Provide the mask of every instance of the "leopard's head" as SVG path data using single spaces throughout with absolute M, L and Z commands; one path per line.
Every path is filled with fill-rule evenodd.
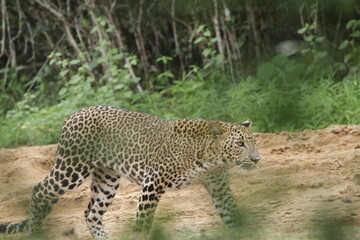
M 218 122 L 211 122 L 208 124 L 210 131 L 214 137 L 215 141 L 214 142 L 217 146 L 218 151 L 218 155 L 222 162 L 231 165 L 235 164 L 242 168 L 252 168 L 260 161 L 260 156 L 257 149 L 257 145 L 256 140 L 254 136 L 251 131 L 252 123 L 250 119 L 241 124 L 237 124 Z

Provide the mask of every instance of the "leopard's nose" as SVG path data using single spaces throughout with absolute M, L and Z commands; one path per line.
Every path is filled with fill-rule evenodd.
M 257 158 L 251 158 L 251 162 L 252 161 L 256 164 L 259 160 L 260 162 L 260 157 L 255 157 Z

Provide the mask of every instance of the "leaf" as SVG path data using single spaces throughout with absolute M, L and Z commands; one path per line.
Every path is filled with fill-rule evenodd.
M 312 35 L 308 35 L 310 36 L 305 37 L 305 41 L 310 42 L 314 39 L 314 36 Z
M 204 25 L 200 25 L 197 30 L 197 33 L 199 33 L 203 31 L 206 26 L 206 24 L 202 24 Z
M 344 49 L 348 46 L 349 42 L 350 41 L 346 40 L 344 41 L 340 44 L 339 49 L 340 50 Z
M 212 53 L 212 49 L 208 48 L 206 49 L 201 53 L 205 56 L 206 57 L 207 57 Z
M 56 61 L 57 60 L 53 58 L 53 59 L 50 60 L 49 65 L 53 65 Z
M 125 88 L 125 84 L 121 83 L 119 83 L 115 85 L 114 90 L 120 90 Z
M 75 59 L 70 61 L 70 65 L 75 65 L 81 62 L 80 61 L 79 59 Z
M 317 42 L 322 42 L 327 38 L 323 36 L 322 37 L 318 37 L 314 40 Z
M 101 47 L 105 47 L 105 46 L 109 45 L 109 41 L 105 39 L 101 39 L 103 40 L 100 40 L 100 45 Z
M 82 78 L 79 74 L 75 74 L 77 75 L 72 76 L 69 82 L 72 84 L 78 84 L 82 79 Z
M 120 51 L 116 48 L 113 48 L 109 50 L 108 53 L 113 54 L 118 54 L 119 52 Z
M 309 30 L 313 30 L 316 29 L 316 24 L 313 24 L 309 25 Z
M 215 37 L 210 39 L 210 43 L 215 43 L 219 40 L 217 39 L 219 38 Z
M 327 56 L 327 52 L 325 51 L 320 51 L 315 54 L 315 58 L 323 58 Z
M 354 24 L 355 26 L 356 20 L 354 19 L 352 20 L 351 20 L 346 24 L 346 28 L 348 29 L 352 27 Z
M 197 44 L 204 40 L 204 38 L 202 37 L 197 38 L 194 42 L 194 44 Z
M 163 73 L 162 72 L 161 76 L 170 77 L 168 78 L 173 78 L 174 76 L 171 72 L 167 71 Z
M 302 49 L 300 52 L 303 54 L 307 53 L 311 50 L 308 48 L 304 48 L 306 49 Z
M 93 34 L 99 30 L 99 26 L 98 25 L 93 28 L 92 29 L 90 33 L 91 34 Z
M 171 57 L 165 56 L 161 56 L 163 57 L 158 57 L 160 58 L 156 59 L 156 62 L 161 62 L 165 64 L 169 61 L 172 61 L 174 59 Z
M 265 63 L 260 65 L 260 66 L 257 71 L 256 75 L 259 79 L 264 80 L 271 80 L 272 75 L 276 70 L 274 66 L 271 63 L 267 62 Z
M 56 53 L 52 52 L 48 55 L 48 58 L 53 58 L 55 54 Z
M 65 60 L 61 61 L 61 65 L 63 68 L 67 67 L 69 63 L 68 59 L 63 59 Z M 60 62 L 59 61 L 59 63 L 60 63 Z
M 130 78 L 130 81 L 133 83 L 137 83 L 142 79 L 138 77 L 134 77 L 136 78 Z
M 308 22 L 307 24 L 306 22 L 305 26 L 297 31 L 299 34 L 303 34 L 308 30 L 309 26 Z
M 60 71 L 59 75 L 62 77 L 63 77 L 70 71 L 68 69 Z
M 342 71 L 346 70 L 346 65 L 343 63 L 338 63 L 335 65 L 337 70 Z
M 67 90 L 66 88 L 61 88 L 58 94 L 60 95 L 58 96 L 62 96 L 66 94 Z
M 109 26 L 106 30 L 107 33 L 110 33 L 114 31 L 115 27 L 113 26 Z
M 360 31 L 356 31 L 354 32 L 349 36 L 354 37 L 356 37 L 354 38 L 360 37 Z
M 351 59 L 353 55 L 351 53 L 346 55 L 345 54 L 344 61 L 346 63 L 348 63 L 350 59 Z
M 281 55 L 276 55 L 278 56 L 274 56 L 271 60 L 272 63 L 277 66 L 284 66 L 288 61 L 289 60 L 287 56 Z
M 125 92 L 121 95 L 125 98 L 130 98 L 133 94 L 133 92 L 131 91 L 127 91 Z
M 96 64 L 101 64 L 107 62 L 109 59 L 108 55 L 104 55 L 106 56 L 99 57 L 96 62 L 98 63 Z
M 208 30 L 206 30 L 203 34 L 205 35 L 203 36 L 210 37 L 211 36 L 211 32 Z

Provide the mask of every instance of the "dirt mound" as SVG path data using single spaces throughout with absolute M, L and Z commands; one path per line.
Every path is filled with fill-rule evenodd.
M 360 125 L 358 126 L 334 126 L 321 130 L 312 131 L 308 130 L 297 133 L 282 132 L 271 134 L 257 134 L 262 159 L 259 167 L 251 171 L 232 169 L 232 188 L 244 214 L 247 226 L 269 229 L 269 234 L 279 236 L 306 236 L 308 227 L 332 219 L 338 219 L 354 231 L 354 239 L 360 239 Z M 24 147 L 16 149 L 0 149 L 0 223 L 16 222 L 27 218 L 31 189 L 34 184 L 42 180 L 52 166 L 57 145 L 48 146 Z M 210 198 L 201 186 L 195 185 L 179 191 L 169 191 L 162 198 L 156 216 L 156 222 L 164 222 L 164 226 L 181 235 L 185 233 L 204 235 L 209 231 L 223 228 L 222 222 L 213 209 Z M 50 234 L 52 239 L 87 239 L 91 237 L 85 223 L 84 213 L 89 197 L 89 179 L 81 187 L 64 195 L 54 207 L 53 212 L 44 220 L 44 230 Z M 110 236 L 117 236 L 126 231 L 133 220 L 140 188 L 124 180 L 114 202 L 104 217 L 105 228 Z

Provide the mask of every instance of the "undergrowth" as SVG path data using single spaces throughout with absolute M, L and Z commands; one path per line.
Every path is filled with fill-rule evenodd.
M 68 56 L 59 52 L 52 52 L 44 71 L 33 79 L 34 86 L 32 91 L 23 94 L 22 100 L 9 105 L 1 105 L 0 130 L 0 147 L 13 147 L 21 145 L 32 145 L 56 143 L 58 138 L 62 122 L 78 109 L 93 105 L 111 105 L 130 110 L 153 114 L 167 119 L 188 118 L 200 118 L 241 123 L 248 118 L 253 119 L 255 132 L 295 131 L 306 129 L 316 129 L 335 124 L 360 124 L 360 82 L 359 47 L 356 43 L 360 38 L 360 20 L 351 20 L 347 26 L 351 37 L 339 44 L 338 51 L 343 53 L 344 59 L 335 60 L 330 51 L 323 47 L 326 38 L 315 34 L 310 24 L 298 31 L 306 37 L 301 52 L 289 57 L 278 55 L 264 61 L 251 73 L 235 77 L 232 70 L 226 67 L 228 63 L 218 54 L 214 46 L 217 40 L 205 25 L 200 26 L 197 32 L 201 36 L 194 40 L 194 44 L 204 43 L 205 48 L 202 54 L 205 61 L 204 66 L 191 66 L 176 79 L 167 66 L 174 58 L 164 56 L 156 60 L 163 65 L 163 70 L 153 74 L 145 91 L 141 89 L 140 78 L 134 76 L 129 69 L 136 69 L 140 63 L 136 56 L 122 54 L 115 48 L 111 48 L 111 43 L 105 39 L 97 46 L 85 53 L 81 53 L 76 56 Z M 340 79 L 337 75 L 346 65 L 351 66 L 348 73 Z M 94 74 L 100 66 L 106 66 L 103 74 Z M 1 99 L 13 99 L 10 95 L 3 95 Z M 45 82 L 41 80 L 51 76 L 52 81 Z M 20 77 L 15 74 L 14 78 Z
M 250 76 L 234 84 L 230 82 L 225 85 L 220 84 L 215 81 L 220 73 L 214 72 L 206 80 L 196 79 L 184 81 L 179 80 L 161 92 L 146 93 L 148 92 L 134 93 L 131 99 L 124 99 L 120 96 L 102 97 L 96 96 L 99 91 L 79 93 L 54 105 L 40 108 L 32 105 L 32 95 L 25 96 L 24 100 L 18 103 L 16 109 L 7 112 L 6 118 L 1 120 L 0 132 L 1 136 L 0 146 L 36 145 L 56 143 L 62 122 L 73 113 L 80 108 L 92 105 L 112 105 L 126 109 L 154 114 L 168 119 L 185 118 L 201 118 L 239 123 L 249 118 L 253 119 L 255 132 L 298 131 L 306 128 L 311 129 L 316 129 L 335 124 L 360 124 L 360 78 L 349 78 L 337 83 L 332 79 L 323 79 L 318 82 L 311 82 L 301 81 L 297 82 L 295 87 L 286 84 L 286 77 L 275 78 L 271 81 L 265 81 L 258 76 Z M 167 93 L 173 97 L 166 97 Z

